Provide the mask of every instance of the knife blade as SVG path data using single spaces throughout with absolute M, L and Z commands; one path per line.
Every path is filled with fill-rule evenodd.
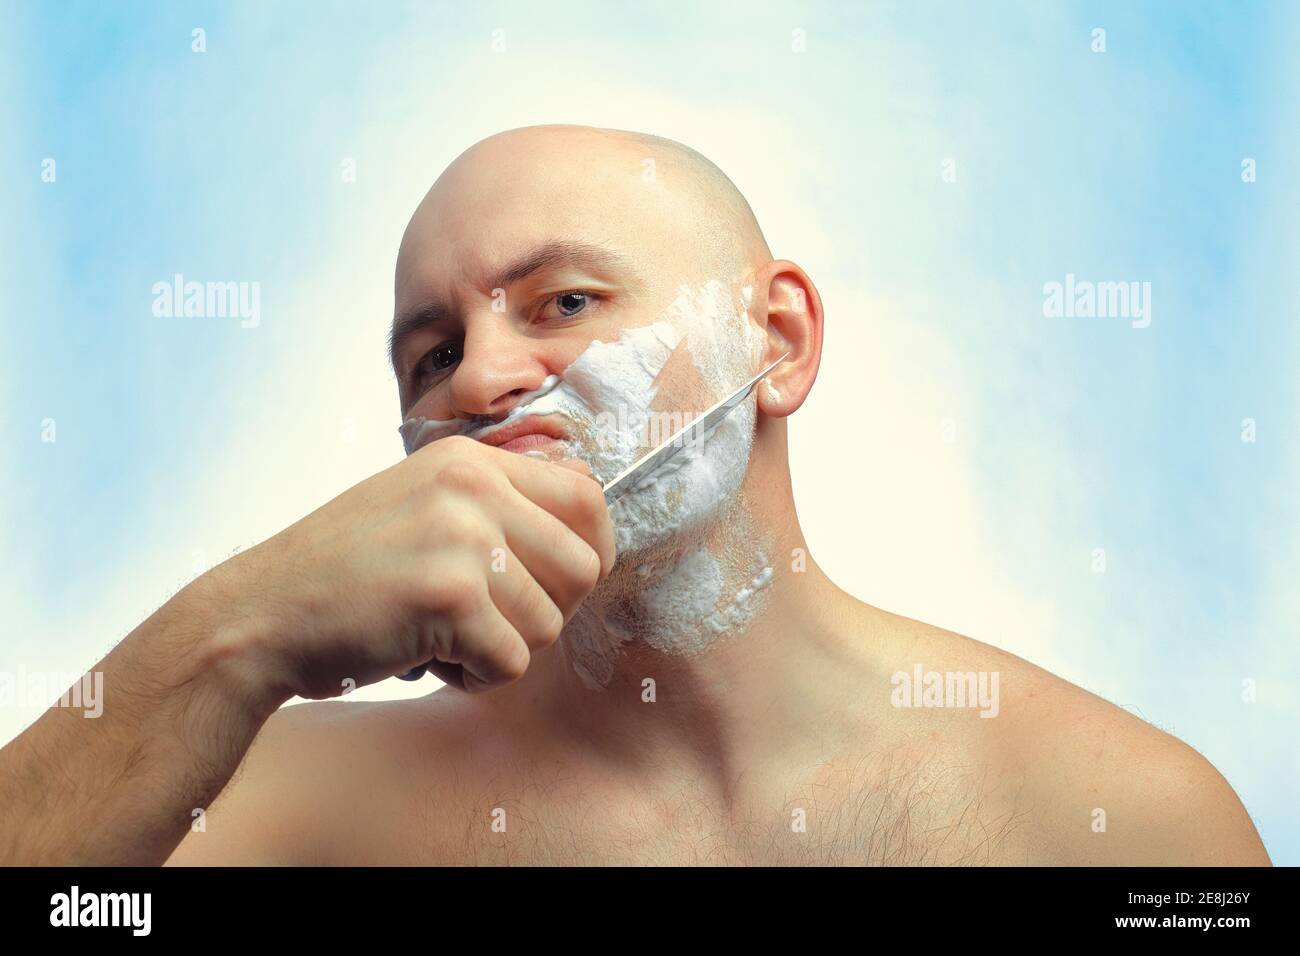
M 746 399 L 759 382 L 789 356 L 788 352 L 767 366 L 729 395 L 698 416 L 669 438 L 621 472 L 603 486 L 606 502 L 611 504 L 677 455 L 683 448 L 702 440 L 736 407 Z

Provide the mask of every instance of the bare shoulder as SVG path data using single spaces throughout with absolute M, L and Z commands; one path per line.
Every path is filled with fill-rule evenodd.
M 1051 679 L 1061 688 L 1025 704 L 1023 716 L 1010 722 L 1007 743 L 1039 767 L 1034 786 L 1051 805 L 1046 818 L 1053 824 L 1047 834 L 1060 840 L 1059 863 L 1174 866 L 1183 865 L 1242 866 L 1271 865 L 1255 827 L 1236 792 L 1213 764 L 1193 747 L 1115 705 L 1058 678 Z
M 283 706 L 266 722 L 231 780 L 203 815 L 169 859 L 166 865 L 328 865 L 345 859 L 357 862 L 356 843 L 364 841 L 367 830 L 378 830 L 400 810 L 398 789 L 384 784 L 406 765 L 418 763 L 423 755 L 416 751 L 421 741 L 431 742 L 430 736 L 411 732 L 411 725 L 428 719 L 428 699 L 388 702 L 320 701 Z
M 992 763 L 1023 782 L 1022 799 L 1030 808 L 1031 862 L 1067 865 L 1272 865 L 1256 829 L 1237 794 L 1213 764 L 1191 746 L 1112 703 L 1010 653 L 951 632 L 928 628 L 915 634 L 918 642 L 932 646 L 937 657 L 947 656 L 999 674 L 998 714 L 983 734 L 983 749 Z

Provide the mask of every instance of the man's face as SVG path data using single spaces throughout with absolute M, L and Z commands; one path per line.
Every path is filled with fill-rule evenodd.
M 740 256 L 729 254 L 697 191 L 658 164 L 648 168 L 645 147 L 595 133 L 563 136 L 525 129 L 486 141 L 465 154 L 445 172 L 411 220 L 398 257 L 393 361 L 399 384 L 408 452 L 448 434 L 461 433 L 514 451 L 551 458 L 582 457 L 603 483 L 749 377 L 758 365 L 761 338 L 747 316 L 748 298 Z M 621 549 L 642 547 L 707 517 L 695 504 L 734 495 L 747 463 L 754 421 L 753 400 L 693 454 L 672 480 L 627 496 L 614 511 Z

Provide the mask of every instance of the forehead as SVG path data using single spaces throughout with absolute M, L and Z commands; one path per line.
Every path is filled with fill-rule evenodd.
M 424 296 L 445 294 L 455 285 L 479 288 L 505 264 L 555 237 L 602 246 L 634 258 L 639 272 L 649 278 L 661 275 L 673 279 L 690 260 L 691 220 L 698 209 L 662 179 L 662 162 L 656 161 L 653 176 L 646 176 L 645 153 L 630 145 L 529 148 L 525 142 L 512 149 L 476 147 L 449 167 L 417 209 L 403 238 L 397 265 L 396 290 L 399 312 L 403 303 Z

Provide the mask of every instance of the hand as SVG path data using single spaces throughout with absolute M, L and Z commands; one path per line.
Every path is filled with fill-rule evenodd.
M 524 675 L 533 653 L 551 645 L 587 595 L 611 571 L 615 556 L 614 535 L 603 493 L 584 463 L 572 461 L 559 465 L 455 436 L 432 442 L 394 466 L 358 484 L 281 533 L 208 572 L 222 598 L 239 604 L 259 672 L 287 696 L 325 699 L 425 664 L 447 683 L 476 692 L 513 681 Z

